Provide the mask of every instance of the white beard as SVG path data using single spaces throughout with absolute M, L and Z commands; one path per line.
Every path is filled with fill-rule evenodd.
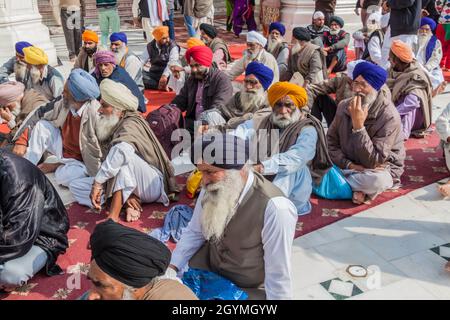
M 206 240 L 220 241 L 226 227 L 236 212 L 236 206 L 242 191 L 245 185 L 239 170 L 227 170 L 225 179 L 219 182 L 205 186 L 205 192 L 202 201 L 202 215 L 201 220 L 202 232 Z
M 297 42 L 292 48 L 291 50 L 291 54 L 294 55 L 299 52 L 302 48 L 302 45 L 301 47 L 300 43 Z
M 120 117 L 116 114 L 112 114 L 108 116 L 100 115 L 97 120 L 96 125 L 96 135 L 100 142 L 104 142 L 105 141 L 112 136 L 113 133 L 117 125 L 120 120 Z
M 337 35 L 340 31 L 340 29 L 336 29 L 338 30 L 330 30 L 330 34 L 333 35 Z
M 432 36 L 432 34 L 427 34 L 425 35 L 419 35 L 418 38 L 418 42 L 419 48 L 423 48 L 426 47 Z
M 281 115 L 277 115 L 276 113 L 272 112 L 270 120 L 274 125 L 281 129 L 283 129 L 287 127 L 293 123 L 299 120 L 301 116 L 301 112 L 297 107 L 291 114 L 287 116 Z
M 25 63 L 17 61 L 14 65 L 14 69 L 15 77 L 16 81 L 21 82 L 23 82 L 26 76 L 27 70 L 27 66 Z
M 242 108 L 243 111 L 245 112 L 250 109 L 255 105 L 257 110 L 258 109 L 262 106 L 266 104 L 267 104 L 267 96 L 264 90 L 264 88 L 260 87 L 262 88 L 257 89 L 256 92 L 246 92 L 245 88 L 242 89 L 240 95 L 240 101 Z
M 122 46 L 118 51 L 119 52 L 113 52 L 115 56 L 117 66 L 118 65 L 120 64 L 123 58 L 127 52 L 126 46 Z
M 246 51 L 246 56 L 248 60 L 252 60 L 256 59 L 259 54 L 259 50 L 257 53 L 251 53 L 248 51 Z
M 375 91 L 367 95 L 363 96 L 362 95 L 361 104 L 363 106 L 367 106 L 369 109 L 376 100 L 378 95 L 379 94 Z M 353 97 L 357 96 L 354 93 Z
M 41 73 L 39 69 L 34 66 L 32 66 L 30 70 L 30 76 L 33 84 L 38 84 L 41 79 Z
M 269 37 L 267 44 L 267 50 L 269 53 L 273 53 L 279 44 L 281 44 L 283 40 L 281 38 L 277 39 L 273 39 L 272 37 Z

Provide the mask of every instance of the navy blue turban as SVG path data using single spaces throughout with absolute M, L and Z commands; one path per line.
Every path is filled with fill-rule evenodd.
M 83 69 L 78 68 L 73 70 L 72 71 L 67 80 L 69 90 L 76 101 L 80 102 L 94 99 L 98 98 L 100 94 L 100 90 L 98 85 L 96 79 Z
M 434 31 L 436 29 L 437 25 L 435 21 L 430 18 L 426 17 L 423 17 L 421 20 L 420 28 L 421 27 L 425 25 L 429 25 L 432 31 Z
M 121 32 L 116 32 L 111 34 L 110 39 L 111 42 L 121 41 L 126 44 L 127 44 L 127 37 L 125 33 Z
M 250 63 L 247 66 L 245 74 L 246 76 L 250 75 L 254 75 L 259 81 L 265 90 L 269 88 L 272 83 L 274 77 L 274 73 L 273 72 L 270 68 L 259 62 L 254 61 Z
M 344 21 L 341 17 L 337 16 L 332 16 L 330 19 L 330 25 L 332 22 L 336 22 L 340 27 L 341 28 L 345 27 L 344 26 Z
M 15 51 L 19 54 L 23 56 L 25 55 L 23 51 L 24 48 L 28 47 L 32 47 L 33 45 L 28 42 L 24 41 L 20 41 L 22 42 L 17 42 L 15 45 Z
M 387 74 L 386 70 L 379 66 L 369 62 L 363 61 L 365 62 L 358 63 L 355 68 L 353 72 L 353 79 L 355 79 L 359 76 L 362 76 L 375 90 L 379 91 L 385 83 L 387 78 Z
M 269 33 L 273 31 L 274 30 L 278 30 L 282 36 L 284 36 L 286 31 L 285 26 L 279 22 L 272 22 L 269 27 Z

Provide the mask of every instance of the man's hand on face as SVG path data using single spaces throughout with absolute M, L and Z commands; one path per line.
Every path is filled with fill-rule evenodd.
M 164 91 L 168 91 L 167 85 L 168 81 L 168 77 L 163 75 L 164 76 L 161 76 L 158 87 L 158 89 Z
M 363 128 L 364 127 L 364 123 L 367 118 L 368 114 L 368 107 L 366 106 L 362 106 L 361 101 L 362 103 L 362 98 L 359 94 L 353 98 L 353 99 L 350 104 L 349 108 L 349 112 L 352 120 L 353 128 L 354 130 L 358 130 Z

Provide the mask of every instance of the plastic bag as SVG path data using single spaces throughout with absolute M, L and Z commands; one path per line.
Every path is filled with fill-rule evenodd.
M 313 193 L 320 197 L 327 199 L 334 200 L 345 200 L 352 199 L 353 192 L 350 186 L 344 177 L 340 169 L 334 165 L 325 175 L 322 180 L 321 184 L 318 186 L 313 186 Z
M 187 179 L 186 185 L 187 197 L 193 199 L 200 190 L 201 189 L 201 185 L 202 173 L 197 169 L 195 169 L 189 176 Z
M 204 270 L 189 268 L 189 270 L 184 273 L 182 280 L 185 285 L 189 287 L 200 300 L 247 300 L 248 296 L 246 292 L 239 288 L 233 283 L 227 279 L 215 273 Z

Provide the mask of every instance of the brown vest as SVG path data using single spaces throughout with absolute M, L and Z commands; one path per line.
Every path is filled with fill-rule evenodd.
M 200 269 L 212 271 L 230 280 L 242 289 L 249 288 L 257 288 L 262 286 L 265 278 L 264 263 L 264 251 L 261 233 L 264 225 L 264 216 L 268 201 L 272 198 L 285 195 L 278 188 L 258 173 L 254 173 L 254 180 L 253 184 L 239 206 L 236 213 L 227 226 L 224 232 L 221 242 L 207 241 L 191 259 L 189 263 L 190 267 Z

